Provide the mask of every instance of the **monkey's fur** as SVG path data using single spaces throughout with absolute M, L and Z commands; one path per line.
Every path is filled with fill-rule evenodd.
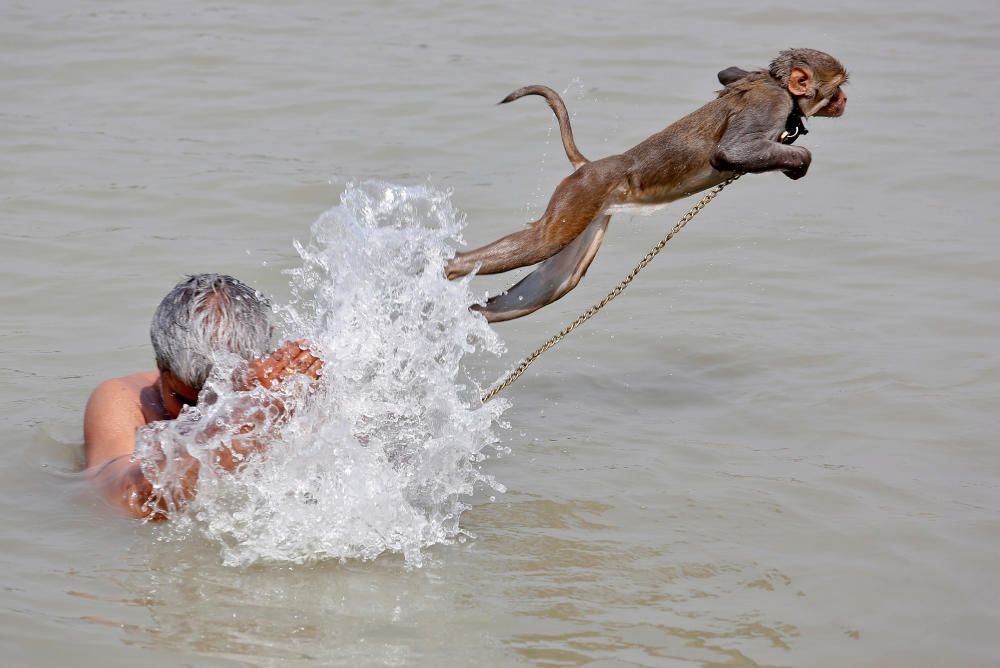
M 712 187 L 741 171 L 753 173 L 781 170 L 791 179 L 803 178 L 811 163 L 811 153 L 801 146 L 792 146 L 782 133 L 794 122 L 801 131 L 801 116 L 841 116 L 848 100 L 841 87 L 847 80 L 847 72 L 833 56 L 810 49 L 791 49 L 780 53 L 767 70 L 747 71 L 731 66 L 717 75 L 724 87 L 717 98 L 625 152 L 594 161 L 587 160 L 576 147 L 565 105 L 557 93 L 546 86 L 528 86 L 514 91 L 501 102 L 506 103 L 530 94 L 544 97 L 557 116 L 565 151 L 575 170 L 555 190 L 542 217 L 529 226 L 478 249 L 457 254 L 446 266 L 449 280 L 478 269 L 479 274 L 494 274 L 545 261 L 538 269 L 508 291 L 489 300 L 485 306 L 476 306 L 491 322 L 521 317 L 559 298 L 578 284 L 599 248 L 612 213 L 634 207 L 661 205 Z

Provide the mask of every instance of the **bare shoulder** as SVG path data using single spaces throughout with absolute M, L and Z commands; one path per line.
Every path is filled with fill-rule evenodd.
M 93 391 L 88 401 L 85 420 L 89 417 L 99 417 L 106 414 L 113 416 L 125 412 L 133 413 L 137 412 L 141 416 L 143 412 L 141 401 L 143 390 L 154 385 L 158 377 L 158 372 L 143 372 L 102 381 Z
M 158 376 L 157 372 L 145 372 L 106 380 L 98 385 L 89 397 L 84 416 L 84 431 L 87 465 L 91 467 L 125 454 L 131 454 L 134 449 L 135 431 L 150 421 L 143 404 L 143 392 L 152 386 Z

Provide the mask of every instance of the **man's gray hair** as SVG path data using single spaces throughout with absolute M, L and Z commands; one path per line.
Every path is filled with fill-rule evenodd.
M 150 334 L 159 370 L 171 372 L 178 380 L 197 390 L 202 388 L 213 366 L 215 353 L 228 351 L 248 360 L 262 356 L 267 352 L 274 329 L 270 302 L 262 295 L 238 280 L 228 275 L 209 273 L 192 275 L 176 285 L 161 302 L 152 319 Z

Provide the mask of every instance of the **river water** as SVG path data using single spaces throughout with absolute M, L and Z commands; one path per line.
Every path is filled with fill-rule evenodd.
M 0 646 L 3 665 L 394 666 L 1000 666 L 1000 439 L 1000 246 L 996 63 L 1000 62 L 1000 13 L 993 2 L 799 3 L 791 7 L 710 0 L 688 8 L 644 1 L 611 7 L 590 3 L 196 3 L 5 2 L 0 8 L 0 295 L 0 413 L 5 461 L 0 471 Z M 404 549 L 389 543 L 351 552 L 317 517 L 305 533 L 318 541 L 314 554 L 228 550 L 212 531 L 148 525 L 114 515 L 80 480 L 83 406 L 99 380 L 153 367 L 147 327 L 158 300 L 187 272 L 233 273 L 292 309 L 304 259 L 296 247 L 315 249 L 322 221 L 350 214 L 350 194 L 418 192 L 450 206 L 469 246 L 483 244 L 537 217 L 567 167 L 550 112 L 534 97 L 500 108 L 494 103 L 521 84 L 546 83 L 565 93 L 581 150 L 592 158 L 626 149 L 712 97 L 720 68 L 761 66 L 788 45 L 829 50 L 852 71 L 845 116 L 810 121 L 811 173 L 796 183 L 774 174 L 746 177 L 718 197 L 612 305 L 541 359 L 510 389 L 493 424 L 468 426 L 469 453 L 481 459 L 457 524 Z M 579 289 L 531 317 L 493 327 L 507 352 L 472 351 L 447 376 L 428 378 L 422 406 L 449 391 L 466 401 L 605 293 L 685 211 L 684 200 L 650 216 L 616 215 L 601 252 Z M 493 276 L 467 284 L 476 297 L 510 282 Z M 363 482 L 357 471 L 326 471 L 324 480 Z M 379 298 L 372 290 L 355 293 L 359 312 Z

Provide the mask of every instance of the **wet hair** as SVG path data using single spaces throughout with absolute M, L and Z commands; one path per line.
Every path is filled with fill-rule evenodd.
M 771 62 L 769 69 L 769 75 L 781 82 L 783 86 L 787 86 L 792 69 L 797 66 L 804 66 L 811 69 L 817 68 L 825 72 L 841 72 L 847 74 L 838 60 L 828 54 L 814 49 L 799 48 L 784 50 Z
M 202 388 L 212 368 L 215 354 L 228 351 L 248 360 L 263 355 L 268 349 L 273 332 L 271 304 L 265 297 L 237 279 L 227 275 L 208 273 L 190 276 L 176 285 L 160 303 L 152 319 L 150 333 L 158 370 L 171 372 L 178 380 L 197 390 Z

